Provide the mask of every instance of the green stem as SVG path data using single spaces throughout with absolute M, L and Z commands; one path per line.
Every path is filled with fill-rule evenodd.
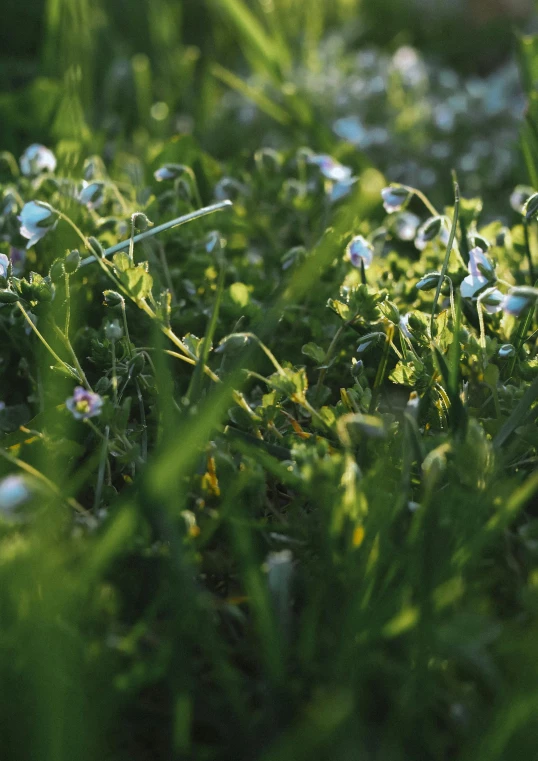
M 200 209 L 147 230 L 133 237 L 133 242 L 136 243 L 164 231 L 177 227 L 194 220 L 232 206 L 232 201 L 226 200 Z M 106 249 L 103 255 L 106 257 L 130 247 L 130 238 Z M 98 258 L 95 256 L 90 256 L 81 261 L 80 267 L 88 265 Z M 66 215 L 61 214 L 61 217 L 70 223 L 73 228 L 77 230 L 84 240 L 87 240 Z
M 24 316 L 27 322 L 42 343 L 54 358 L 73 378 L 79 382 L 82 382 L 82 377 L 79 377 L 75 369 L 62 360 L 49 344 L 34 324 L 30 317 L 20 302 L 17 302 L 17 306 Z
M 70 275 L 65 271 L 65 286 L 66 308 L 65 327 L 64 332 L 66 337 L 70 336 L 69 335 L 70 325 L 70 316 L 71 312 L 70 303 Z
M 442 284 L 446 276 L 450 257 L 457 227 L 459 212 L 460 200 L 459 187 L 458 183 L 454 180 L 454 191 L 455 199 L 453 219 L 445 256 L 435 294 L 433 304 L 430 325 L 430 333 L 433 340 L 435 315 Z
M 327 372 L 327 366 L 333 354 L 333 352 L 342 333 L 347 324 L 346 322 L 345 324 L 341 325 L 335 334 L 331 342 L 325 355 L 324 362 L 325 367 L 320 372 L 316 386 L 314 397 L 314 403 L 317 404 L 318 398 L 321 391 L 321 387 Z
M 69 339 L 60 329 L 56 324 L 53 324 L 54 330 L 70 354 L 77 372 L 83 385 L 89 390 L 92 391 L 91 385 L 90 385 Z
M 76 500 L 70 497 L 64 497 L 59 487 L 55 484 L 42 473 L 35 468 L 24 461 L 12 455 L 0 447 L 0 456 L 4 457 L 9 462 L 23 470 L 31 476 L 45 485 L 48 490 L 55 496 L 59 498 L 76 511 L 93 521 L 91 514 Z
M 419 190 L 409 186 L 402 186 L 411 193 L 417 196 L 432 215 L 433 216 L 440 216 L 439 213 L 426 196 Z
M 524 216 L 523 221 L 524 232 L 525 246 L 525 250 L 528 262 L 529 267 L 529 271 L 530 283 L 532 287 L 535 282 L 535 276 L 530 245 L 529 222 Z
M 106 426 L 105 433 L 102 444 L 101 452 L 94 498 L 94 510 L 98 509 L 101 499 L 102 491 L 104 480 L 108 451 L 109 426 Z
M 369 408 L 370 413 L 374 413 L 379 394 L 379 390 L 383 382 L 385 375 L 387 365 L 394 332 L 394 327 L 391 323 L 388 328 L 385 338 L 385 344 L 380 364 L 375 378 L 371 400 Z

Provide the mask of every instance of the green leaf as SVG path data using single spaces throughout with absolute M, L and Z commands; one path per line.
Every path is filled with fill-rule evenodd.
M 240 282 L 236 282 L 231 285 L 229 289 L 230 296 L 233 302 L 239 306 L 243 308 L 247 306 L 249 302 L 250 298 L 250 292 L 248 287 L 244 283 Z
M 324 349 L 318 345 L 312 342 L 310 342 L 302 346 L 302 353 L 307 356 L 313 359 L 318 364 L 322 364 L 325 359 L 326 353 Z

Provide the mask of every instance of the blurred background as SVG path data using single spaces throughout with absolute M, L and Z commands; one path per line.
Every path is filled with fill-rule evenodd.
M 496 196 L 521 180 L 523 170 L 516 143 L 525 106 L 516 60 L 517 35 L 536 29 L 534 2 L 525 0 L 215 0 L 3 0 L 0 34 L 0 146 L 18 156 L 31 141 L 61 146 L 60 153 L 74 166 L 83 153 L 99 152 L 109 161 L 121 150 L 147 158 L 151 143 L 176 134 L 193 134 L 216 158 L 229 158 L 242 151 L 252 153 L 261 146 L 285 149 L 291 137 L 316 150 L 343 152 L 352 148 L 362 165 L 374 165 L 391 180 L 419 185 L 435 196 L 450 187 L 449 170 L 456 167 L 466 193 Z M 242 142 L 238 146 L 234 124 L 242 123 Z
M 239 9 L 246 6 L 267 34 L 284 44 L 292 60 L 280 60 L 282 71 L 292 76 L 289 67 L 305 61 L 313 67 L 317 45 L 332 32 L 339 35 L 348 53 L 373 45 L 391 51 L 404 44 L 417 47 L 441 63 L 465 74 L 486 75 L 509 58 L 514 44 L 514 29 L 526 29 L 532 24 L 533 0 L 333 0 L 244 0 L 240 3 L 221 0 L 3 0 L 0 33 L 0 106 L 2 147 L 15 150 L 48 132 L 56 136 L 84 137 L 84 123 L 110 131 L 131 131 L 141 123 L 157 132 L 178 127 L 177 118 L 186 113 L 200 121 L 195 128 L 202 132 L 215 105 L 216 82 L 206 77 L 213 61 L 237 71 L 246 67 Z

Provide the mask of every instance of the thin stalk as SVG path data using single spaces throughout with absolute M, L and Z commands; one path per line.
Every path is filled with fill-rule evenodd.
M 454 291 L 453 284 L 451 278 L 445 275 L 445 279 L 449 282 L 450 295 L 450 299 L 451 313 L 453 321 L 453 325 L 455 325 L 456 321 L 455 303 L 454 298 Z
M 41 482 L 55 496 L 59 498 L 66 504 L 80 514 L 93 521 L 91 514 L 74 498 L 64 496 L 58 486 L 55 484 L 42 473 L 31 465 L 0 448 L 0 455 L 8 461 Z
M 363 285 L 367 285 L 367 280 L 364 262 L 361 258 L 360 263 L 361 282 Z
M 139 406 L 140 420 L 142 428 L 141 454 L 143 462 L 147 462 L 148 450 L 148 443 L 147 426 L 144 403 L 143 398 L 138 380 L 135 380 L 135 385 Z
M 108 457 L 108 448 L 109 426 L 106 426 L 105 433 L 101 449 L 100 459 L 94 497 L 94 510 L 98 509 L 100 503 L 105 474 L 106 464 Z
M 439 213 L 426 196 L 419 190 L 409 186 L 402 186 L 412 194 L 416 195 L 420 199 L 424 205 L 433 216 L 440 216 Z
M 113 391 L 114 403 L 117 404 L 118 400 L 118 388 L 117 369 L 116 362 L 115 341 L 111 341 L 112 365 L 112 385 Z
M 327 372 L 327 365 L 332 357 L 334 350 L 341 335 L 344 329 L 348 325 L 346 324 L 348 323 L 342 324 L 335 334 L 329 346 L 325 355 L 324 362 L 325 367 L 320 372 L 316 386 L 314 397 L 314 403 L 317 404 L 318 399 L 325 376 Z
M 454 179 L 454 193 L 455 197 L 454 212 L 451 229 L 444 260 L 441 270 L 441 276 L 438 282 L 434 298 L 430 324 L 430 333 L 433 340 L 434 325 L 436 310 L 442 284 L 446 276 L 451 252 L 456 232 L 459 214 L 460 198 L 459 187 L 458 183 Z
M 232 206 L 232 201 L 226 200 L 221 202 L 208 206 L 172 220 L 147 230 L 133 237 L 133 242 L 136 243 L 164 231 L 177 227 L 194 220 Z M 104 256 L 108 257 L 129 247 L 131 238 L 129 238 L 108 248 L 104 252 Z M 95 256 L 90 256 L 81 261 L 80 267 L 88 265 L 98 258 Z M 64 219 L 69 221 L 73 227 L 77 227 L 65 215 L 61 215 Z
M 79 377 L 76 370 L 61 359 L 48 343 L 34 324 L 30 317 L 20 302 L 17 302 L 17 306 L 22 313 L 31 328 L 45 347 L 58 363 L 77 381 L 82 382 L 82 377 Z
M 369 410 L 370 414 L 374 412 L 379 394 L 379 389 L 382 384 L 384 379 L 394 332 L 394 327 L 391 323 L 388 328 L 385 338 L 385 344 L 382 357 L 378 369 L 374 383 L 372 395 Z
M 68 337 L 60 329 L 56 324 L 53 324 L 54 329 L 59 338 L 61 339 L 64 345 L 70 354 L 77 372 L 83 385 L 90 391 L 93 391 L 81 366 L 77 356 Z
M 70 303 L 70 275 L 65 271 L 65 288 L 66 306 L 65 327 L 64 332 L 67 337 L 69 337 L 71 308 Z
M 536 279 L 535 275 L 534 270 L 530 245 L 529 222 L 524 216 L 523 221 L 524 233 L 525 247 L 525 251 L 528 262 L 529 267 L 529 271 L 530 283 L 532 287 Z

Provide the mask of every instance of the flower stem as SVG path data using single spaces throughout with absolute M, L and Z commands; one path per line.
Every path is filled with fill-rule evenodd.
M 523 220 L 524 234 L 525 246 L 525 250 L 528 262 L 529 267 L 529 271 L 530 283 L 533 287 L 536 279 L 535 276 L 530 245 L 529 221 L 524 217 Z
M 59 487 L 38 470 L 24 461 L 12 455 L 2 448 L 0 448 L 0 455 L 10 462 L 18 467 L 45 485 L 50 492 L 59 498 L 76 511 L 93 521 L 91 514 L 75 499 L 70 497 L 64 497 Z
M 17 302 L 17 306 L 24 316 L 27 322 L 42 343 L 58 363 L 77 381 L 82 382 L 82 376 L 79 376 L 76 370 L 61 359 L 58 355 L 52 348 L 34 324 L 29 315 L 20 302 Z
M 460 199 L 459 186 L 456 180 L 453 181 L 455 199 L 453 219 L 445 256 L 442 267 L 434 298 L 432 309 L 430 325 L 430 334 L 433 339 L 435 315 L 442 284 L 446 276 L 451 252 L 456 232 L 459 214 Z

